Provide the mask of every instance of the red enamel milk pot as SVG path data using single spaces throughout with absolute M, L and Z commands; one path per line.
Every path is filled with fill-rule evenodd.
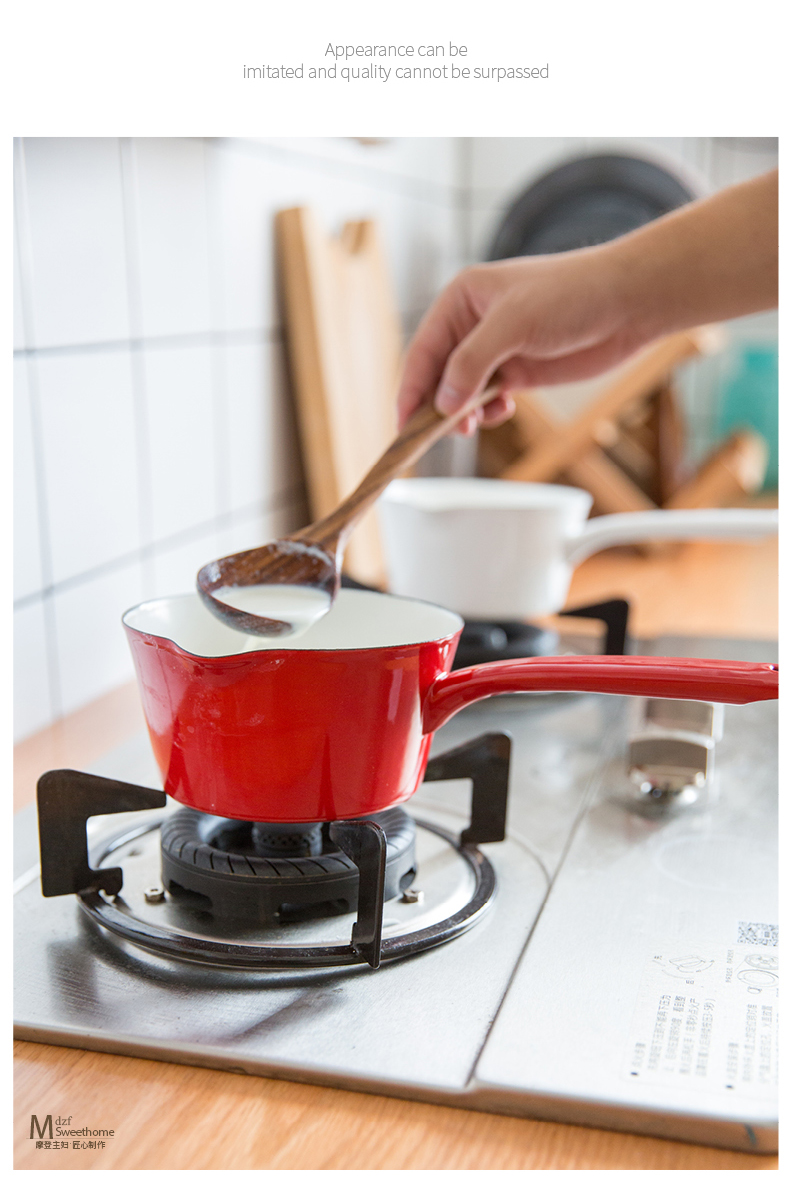
M 413 796 L 423 777 L 433 733 L 462 707 L 494 694 L 522 691 L 581 691 L 738 703 L 777 698 L 778 674 L 776 665 L 712 660 L 609 656 L 565 656 L 496 662 L 450 672 L 463 621 L 457 614 L 422 601 L 364 591 L 341 590 L 331 611 L 287 647 L 264 645 L 262 638 L 242 635 L 211 616 L 194 593 L 150 601 L 128 610 L 123 619 L 132 650 L 146 721 L 166 792 L 181 803 L 209 814 L 252 821 L 314 822 L 356 818 L 384 810 Z

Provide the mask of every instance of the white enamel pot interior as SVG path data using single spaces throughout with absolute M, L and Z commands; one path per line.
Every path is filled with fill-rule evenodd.
M 451 609 L 471 620 L 514 621 L 556 612 L 565 604 L 573 568 L 591 554 L 611 546 L 660 539 L 750 539 L 778 533 L 778 512 L 764 509 L 658 510 L 601 516 L 587 522 L 593 499 L 585 490 L 557 485 L 468 478 L 398 479 L 388 487 L 377 503 L 391 593 L 424 599 Z

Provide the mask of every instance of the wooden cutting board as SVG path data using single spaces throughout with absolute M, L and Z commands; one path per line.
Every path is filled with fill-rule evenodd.
M 299 207 L 278 212 L 275 223 L 289 354 L 312 522 L 329 513 L 347 496 L 396 434 L 395 400 L 402 350 L 401 329 L 394 295 L 375 222 L 368 220 L 347 222 L 338 238 L 327 234 L 309 209 Z M 368 512 L 353 533 L 346 550 L 344 571 L 365 584 L 385 586 L 385 572 L 375 511 Z

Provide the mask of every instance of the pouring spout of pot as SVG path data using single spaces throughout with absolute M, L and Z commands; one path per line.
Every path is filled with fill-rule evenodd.
M 778 533 L 778 511 L 774 509 L 730 509 L 656 510 L 606 515 L 587 521 L 581 533 L 567 540 L 565 547 L 567 561 L 573 568 L 594 553 L 616 545 L 640 543 L 647 540 L 722 539 L 756 539 Z
M 454 671 L 439 677 L 431 686 L 424 702 L 423 729 L 426 734 L 431 734 L 465 706 L 493 695 L 530 691 L 602 692 L 612 694 L 739 704 L 778 698 L 778 668 L 775 664 L 688 658 L 614 656 L 598 655 L 541 657 L 497 662 Z

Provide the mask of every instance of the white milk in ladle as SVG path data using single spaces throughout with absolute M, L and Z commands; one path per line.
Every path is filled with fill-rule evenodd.
M 223 587 L 215 591 L 213 597 L 227 605 L 248 613 L 289 623 L 292 629 L 284 634 L 268 636 L 249 633 L 243 650 L 251 650 L 269 647 L 277 648 L 289 645 L 293 639 L 303 634 L 330 610 L 332 602 L 329 594 L 322 590 L 307 586 L 272 583 L 248 586 L 233 586 Z

